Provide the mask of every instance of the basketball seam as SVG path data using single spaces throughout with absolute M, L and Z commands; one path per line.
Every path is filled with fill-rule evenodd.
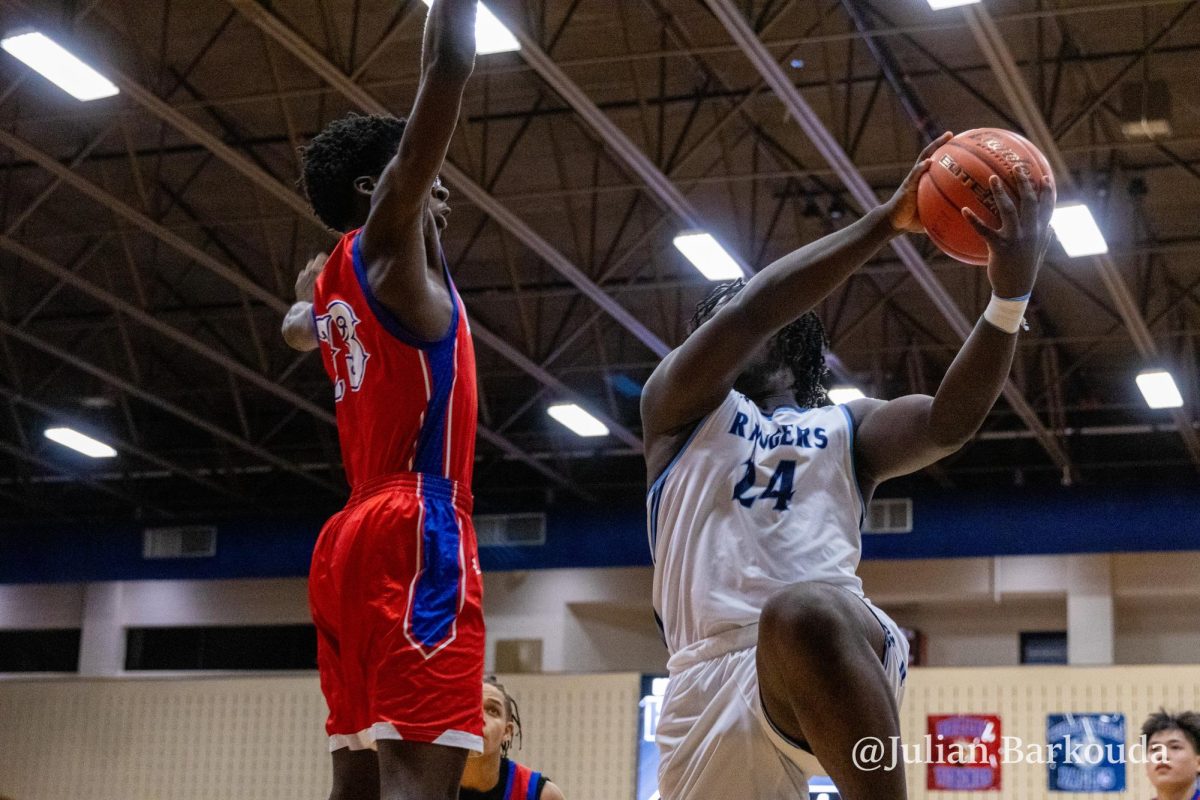
M 1001 170 L 996 169 L 996 164 L 994 160 L 989 157 L 984 157 L 974 150 L 954 141 L 950 141 L 944 146 L 956 148 L 972 156 L 987 166 L 991 168 L 992 172 L 999 177 L 1007 188 L 1010 189 L 1015 197 L 1019 198 L 1020 194 L 1018 186 L 1003 175 Z M 1013 170 L 1009 169 L 1004 171 L 1011 174 Z
M 958 208 L 960 216 L 962 206 L 958 206 L 935 181 L 932 181 L 934 187 L 950 207 L 954 208 Z M 956 248 L 951 248 L 961 255 L 971 257 L 975 257 L 970 254 Z M 978 234 L 973 228 L 971 228 L 972 232 Z M 967 225 L 971 224 L 964 219 Z

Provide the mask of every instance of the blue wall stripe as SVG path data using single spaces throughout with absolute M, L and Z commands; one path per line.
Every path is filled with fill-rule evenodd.
M 1105 488 L 1075 488 L 1058 490 L 950 491 L 914 496 L 914 531 L 906 535 L 864 535 L 864 557 L 870 560 L 1008 555 L 1166 551 L 1200 551 L 1200 488 L 1127 489 Z M 218 523 L 218 549 L 215 558 L 144 561 L 141 557 L 141 525 L 91 525 L 84 529 L 47 526 L 0 527 L 0 583 L 37 583 L 153 579 L 200 579 L 305 576 L 322 519 L 274 519 Z M 537 547 L 480 548 L 482 567 L 490 571 L 583 567 L 650 566 L 647 538 L 647 508 L 634 496 L 626 508 L 554 508 L 548 514 L 547 544 Z

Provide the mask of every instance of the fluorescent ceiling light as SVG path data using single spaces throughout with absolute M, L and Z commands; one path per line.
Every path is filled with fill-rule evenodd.
M 739 265 L 711 234 L 701 231 L 683 231 L 674 240 L 674 245 L 696 268 L 708 280 L 729 280 L 743 277 L 743 271 Z
M 1133 139 L 1140 138 L 1166 138 L 1171 136 L 1172 130 L 1170 122 L 1164 119 L 1140 119 L 1121 123 L 1122 134 L 1127 138 Z
M 866 396 L 859 389 L 852 387 L 843 387 L 831 388 L 828 393 L 830 400 L 839 405 L 856 400 L 862 399 Z
M 928 0 L 930 7 L 934 10 L 939 10 L 973 4 L 979 3 L 981 0 Z
M 105 444 L 70 428 L 62 427 L 45 429 L 44 436 L 48 439 L 88 456 L 92 458 L 111 458 L 117 456 L 117 451 Z
M 1081 203 L 1058 206 L 1052 215 L 1051 224 L 1057 237 L 1070 257 L 1077 257 L 1102 254 L 1108 252 L 1107 244 L 1088 207 Z
M 486 55 L 495 53 L 517 51 L 521 48 L 519 43 L 510 31 L 506 29 L 488 8 L 481 3 L 478 7 L 476 26 L 476 50 L 478 55 Z M 423 0 L 426 6 L 432 6 L 432 0 Z
M 576 404 L 560 404 L 548 407 L 548 414 L 557 421 L 581 437 L 597 437 L 609 435 L 609 428 L 585 410 Z
M 1172 376 L 1169 372 L 1158 370 L 1143 372 L 1137 376 L 1136 381 L 1149 407 L 1153 409 L 1180 408 L 1183 404 L 1182 397 Z
M 39 32 L 25 32 L 0 40 L 0 47 L 79 100 L 88 101 L 113 96 L 119 93 L 118 87 L 51 39 Z

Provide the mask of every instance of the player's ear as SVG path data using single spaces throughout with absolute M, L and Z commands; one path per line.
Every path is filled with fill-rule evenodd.
M 377 186 L 377 179 L 371 176 L 361 176 L 355 179 L 354 184 L 355 190 L 361 194 L 369 196 L 373 194 Z

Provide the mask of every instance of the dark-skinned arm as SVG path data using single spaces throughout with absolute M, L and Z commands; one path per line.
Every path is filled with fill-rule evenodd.
M 313 301 L 315 284 L 328 258 L 327 254 L 321 253 L 311 259 L 297 277 L 295 286 L 296 302 L 291 306 L 282 323 L 282 332 L 284 340 L 292 349 L 302 352 L 314 350 L 319 346 L 313 315 Z
M 949 137 L 948 133 L 928 146 L 894 197 L 844 229 L 824 237 L 776 261 L 749 280 L 744 288 L 659 364 L 645 386 L 642 401 L 643 428 L 648 436 L 678 434 L 715 409 L 726 397 L 751 355 L 781 329 L 814 307 L 898 233 L 920 229 L 916 211 L 916 190 L 921 175 L 929 168 L 929 155 Z
M 857 400 L 847 405 L 857 423 L 855 450 L 859 479 L 866 497 L 883 480 L 915 472 L 960 449 L 975 435 L 996 402 L 1009 374 L 1018 336 L 1004 331 L 982 318 L 965 342 L 933 397 L 915 394 L 890 401 Z M 1054 185 L 1047 181 L 1036 187 L 1026 175 L 1018 175 L 1020 207 L 1016 207 L 997 177 L 992 179 L 992 192 L 998 204 L 1003 227 L 994 230 L 965 208 L 963 213 L 988 244 L 989 252 L 988 276 L 996 298 L 1021 298 L 1031 293 L 1052 234 L 1048 225 L 1055 203 Z
M 452 301 L 426 237 L 435 231 L 428 208 L 433 183 L 442 168 L 459 116 L 463 92 L 474 67 L 477 0 L 436 0 L 429 11 L 424 42 L 421 83 L 397 153 L 386 167 L 372 195 L 372 207 L 361 237 L 360 245 L 370 285 L 378 300 L 412 333 L 426 341 L 441 338 L 452 319 Z

